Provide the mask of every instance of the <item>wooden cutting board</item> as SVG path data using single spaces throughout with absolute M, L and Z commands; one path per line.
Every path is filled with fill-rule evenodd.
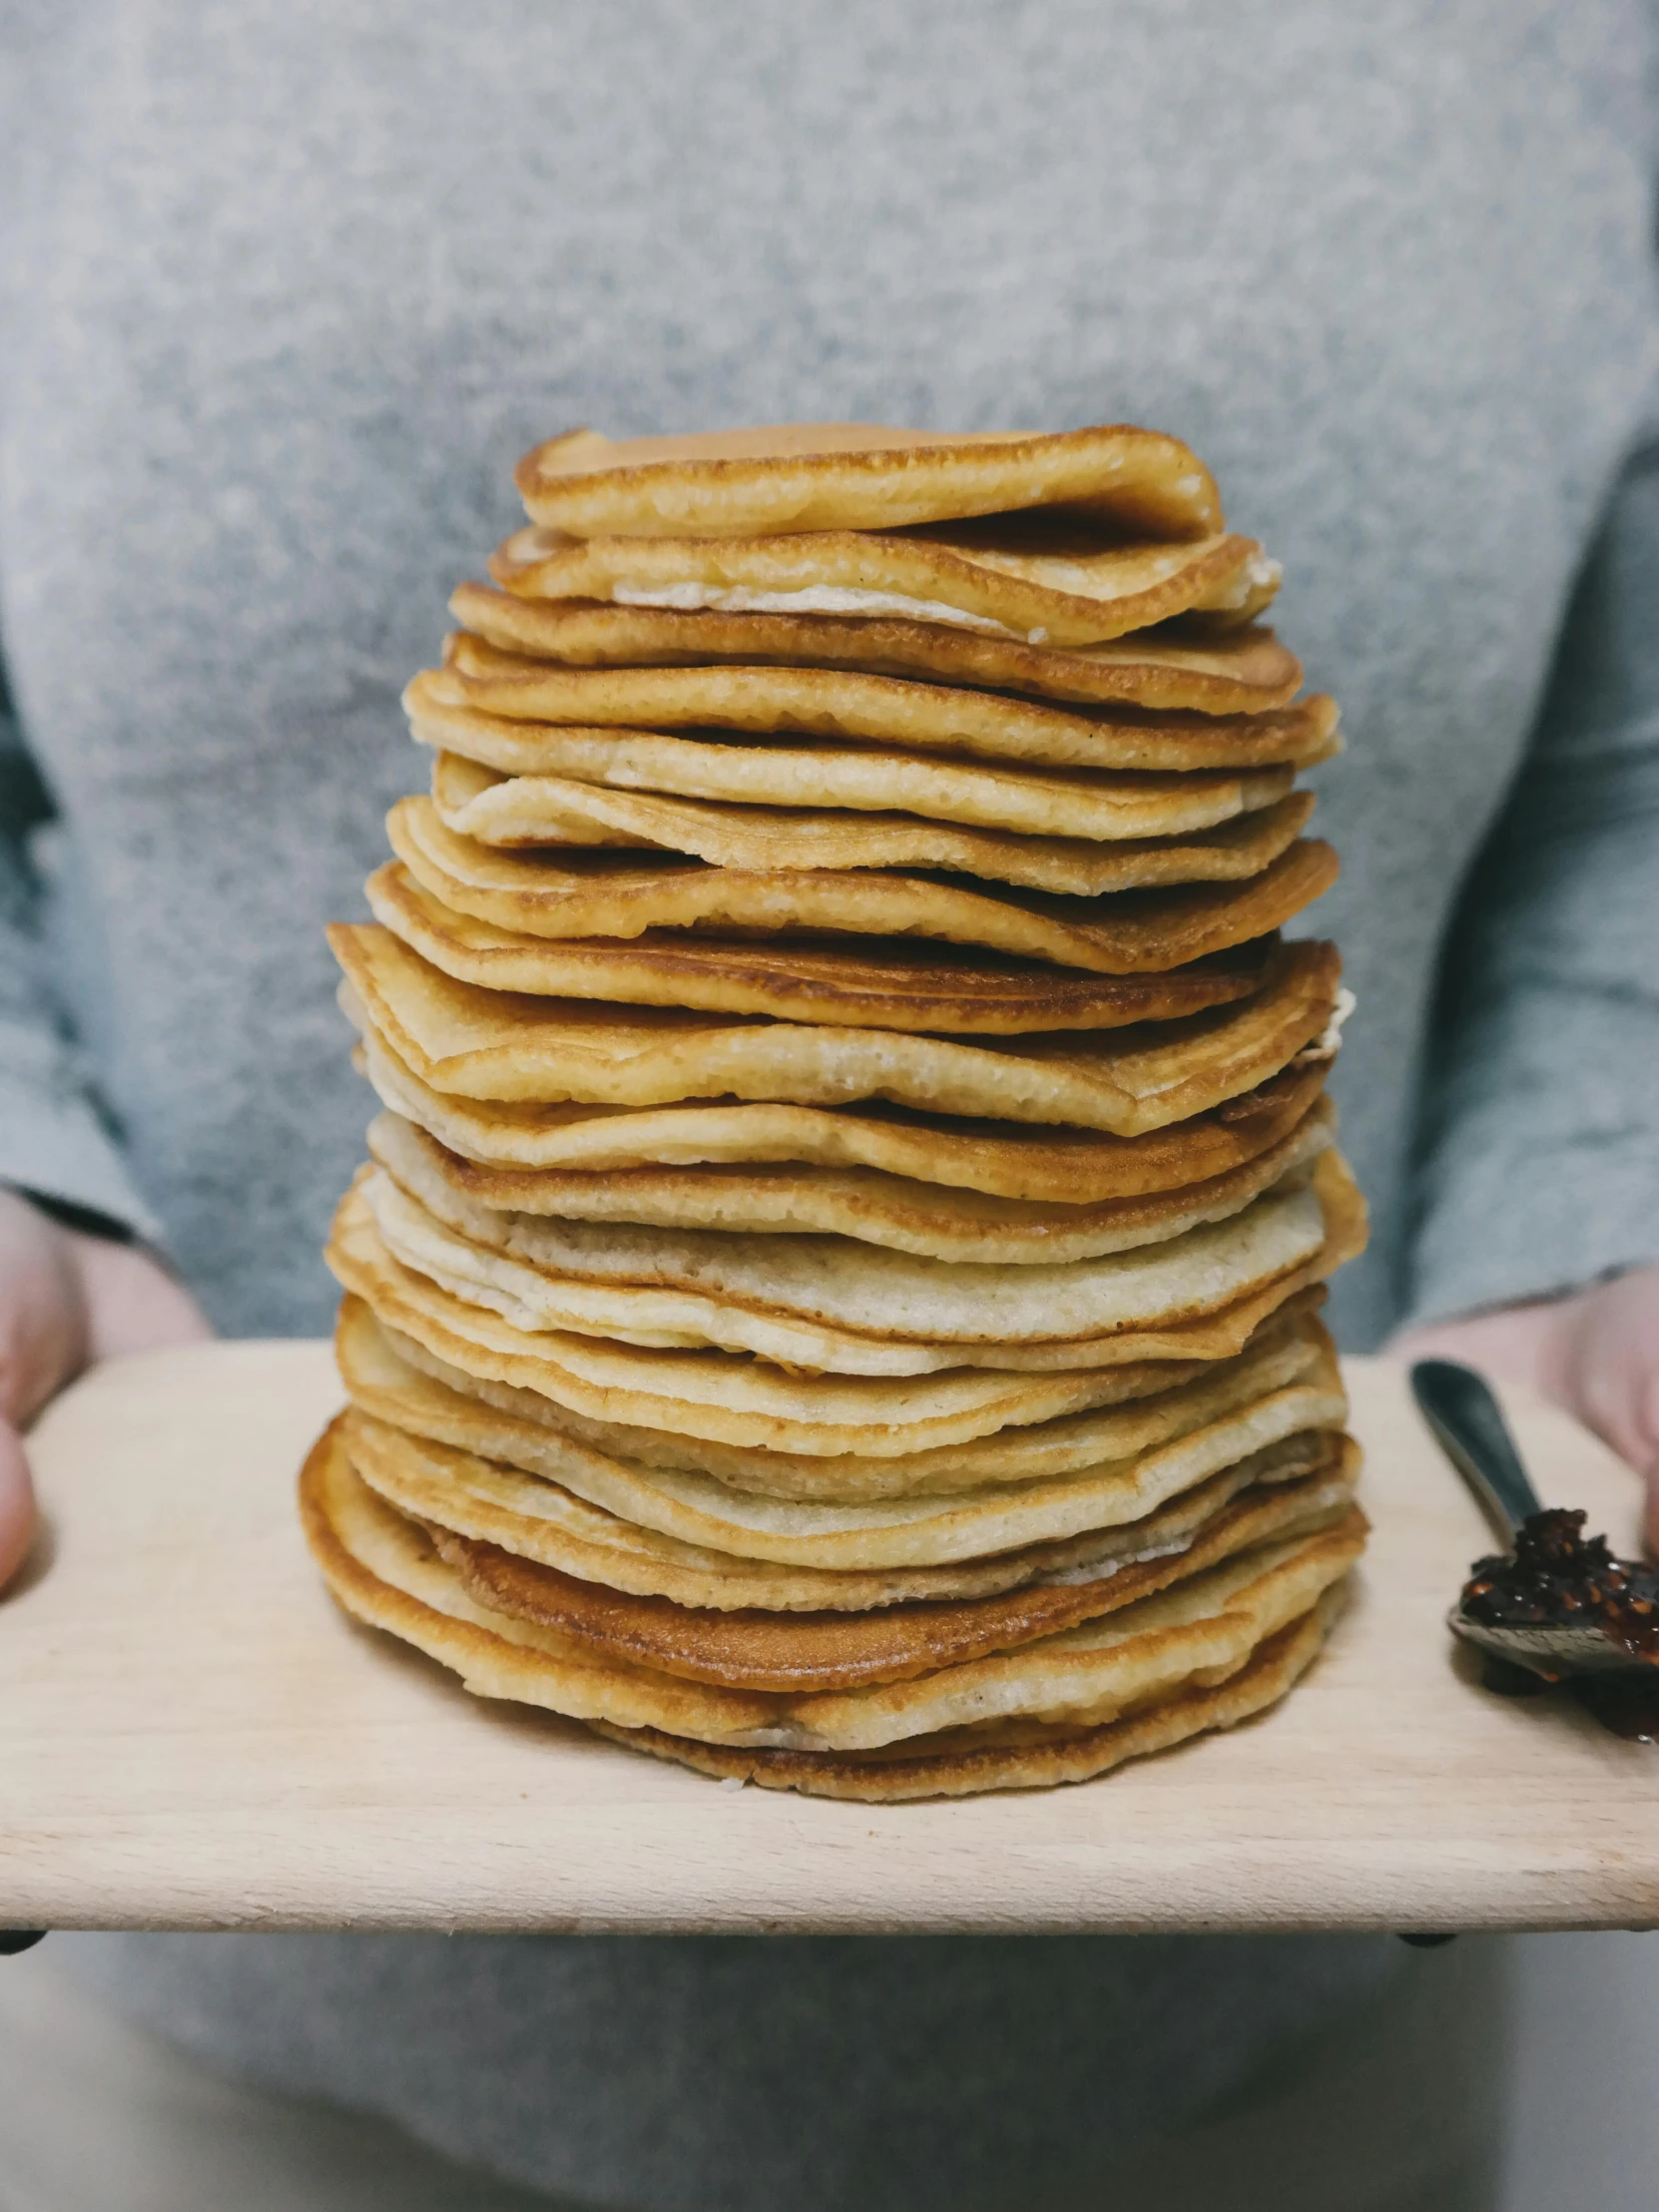
M 1305 1686 L 1265 1720 L 1076 1788 L 877 1809 L 717 1784 L 602 1742 L 555 1718 L 471 1699 L 432 1663 L 340 1618 L 319 1587 L 293 1523 L 292 1473 L 339 1392 L 325 1346 L 252 1342 L 148 1355 L 100 1370 L 53 1405 L 30 1441 L 50 1528 L 37 1563 L 0 1606 L 0 1927 L 364 1928 L 725 1931 L 1378 1929 L 1651 1926 L 1659 1921 L 1659 1749 L 1615 1739 L 1559 1694 L 1511 1703 L 1477 1688 L 1441 1621 L 1471 1556 L 1490 1547 L 1484 1523 L 1415 1420 L 1399 1370 L 1369 1360 L 1349 1367 L 1376 1535 L 1355 1605 Z M 1634 1545 L 1638 1485 L 1605 1448 L 1557 1412 L 1516 1404 L 1517 1432 L 1547 1499 L 1581 1503 L 1622 1548 Z

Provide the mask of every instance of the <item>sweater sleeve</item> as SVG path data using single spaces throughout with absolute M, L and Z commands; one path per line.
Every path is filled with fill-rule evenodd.
M 1606 1273 L 1659 1258 L 1659 432 L 1652 428 L 1623 471 L 1571 604 L 1532 744 L 1505 808 L 1469 881 L 1450 934 L 1427 1055 L 1415 1183 L 1408 1318 L 1419 1322 L 1575 1287 Z
M 31 838 L 52 824 L 52 803 L 22 738 L 0 680 L 0 1182 L 48 1202 L 102 1217 L 149 1241 L 159 1241 L 159 1229 L 127 1172 L 113 1128 L 52 985 L 50 960 L 43 930 L 44 898 L 31 853 Z

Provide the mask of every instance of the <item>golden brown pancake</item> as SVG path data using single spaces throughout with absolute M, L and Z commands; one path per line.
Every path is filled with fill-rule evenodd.
M 412 1119 L 385 1113 L 369 1128 L 372 1155 L 416 1186 L 422 1168 L 474 1206 L 587 1223 L 620 1223 L 672 1229 L 837 1235 L 926 1258 L 981 1264 L 1032 1264 L 1086 1259 L 1162 1240 L 1238 1211 L 1297 1167 L 1303 1167 L 1334 1141 L 1335 1112 L 1322 1100 L 1276 1144 L 1219 1176 L 1170 1191 L 1074 1206 L 1002 1200 L 858 1169 L 701 1166 L 580 1174 L 481 1165 L 449 1149 Z
M 1044 1038 L 1003 1046 L 881 1032 L 737 1021 L 677 1012 L 553 1002 L 461 984 L 420 958 L 387 929 L 335 924 L 329 939 L 349 981 L 351 1017 L 374 1031 L 417 1078 L 453 1096 L 551 1104 L 576 1098 L 587 1106 L 643 1106 L 727 1097 L 831 1104 L 880 1096 L 922 1111 L 1061 1122 L 1133 1137 L 1206 1112 L 1269 1079 L 1321 1036 L 1335 1004 L 1336 960 L 1331 946 L 1283 946 L 1269 960 L 1266 987 L 1244 1005 L 1185 1022 L 1152 1024 L 1104 1039 Z M 962 1147 L 1015 1141 L 968 1124 Z
M 1266 867 L 1242 883 L 1204 883 L 1117 893 L 1105 898 L 1068 898 L 889 870 L 762 869 L 709 864 L 677 855 L 603 851 L 506 851 L 447 829 L 430 799 L 415 795 L 397 803 L 386 818 L 390 843 L 415 883 L 445 908 L 512 934 L 555 939 L 659 940 L 659 933 L 686 930 L 741 939 L 789 934 L 809 941 L 871 937 L 944 941 L 1017 959 L 1113 975 L 1165 973 L 1270 935 L 1317 898 L 1337 878 L 1336 854 L 1321 840 L 1290 841 Z
M 1250 725 L 1259 744 L 1267 731 L 1283 760 L 1258 766 L 1184 769 L 1032 767 L 944 751 L 906 752 L 875 743 L 725 730 L 684 735 L 611 727 L 594 728 L 509 719 L 460 704 L 454 679 L 441 670 L 416 677 L 403 695 L 413 734 L 420 743 L 509 777 L 583 783 L 605 789 L 742 805 L 846 812 L 901 812 L 909 817 L 1073 841 L 1134 839 L 1192 834 L 1276 804 L 1288 795 L 1296 766 L 1311 765 L 1341 748 L 1332 702 L 1318 697 Z M 1144 750 L 1147 726 L 1138 724 L 1124 732 L 1126 744 Z
M 489 561 L 490 575 L 505 590 L 533 600 L 578 600 L 702 611 L 835 614 L 949 621 L 1059 647 L 1085 647 L 1180 616 L 1218 628 L 1238 627 L 1263 611 L 1277 592 L 1280 569 L 1252 539 L 1220 533 L 1182 543 L 1121 543 L 1040 509 L 970 522 L 894 532 L 830 531 L 742 538 L 680 537 L 577 539 L 535 526 L 515 533 Z
M 449 609 L 466 634 L 507 655 L 589 669 L 722 666 L 856 670 L 879 676 L 978 686 L 1078 704 L 1227 716 L 1248 715 L 1289 705 L 1302 685 L 1302 665 L 1269 629 L 1256 626 L 1214 636 L 1145 632 L 1087 648 L 1064 650 L 941 623 L 808 614 L 696 612 L 525 599 L 471 582 L 453 593 Z
M 847 1204 L 891 1206 L 895 1222 L 906 1207 L 948 1188 L 1028 1207 L 1027 1221 L 1080 1222 L 1089 1208 L 1199 1184 L 1233 1172 L 1285 1138 L 1313 1109 L 1324 1082 L 1326 1061 L 1301 1059 L 1237 1100 L 1145 1137 L 1117 1138 L 1105 1133 L 953 1121 L 892 1108 L 830 1111 L 790 1106 L 685 1106 L 652 1112 L 471 1101 L 435 1089 L 414 1074 L 373 1027 L 348 984 L 341 993 L 361 1033 L 355 1061 L 387 1107 L 414 1122 L 462 1158 L 491 1168 L 549 1176 L 574 1193 L 616 1191 L 619 1208 L 633 1192 L 652 1205 L 693 1177 L 713 1210 L 725 1191 L 766 1189 L 775 1205 L 796 1185 L 788 1169 L 768 1162 L 805 1162 L 815 1184 L 844 1192 Z M 988 1227 L 1012 1218 L 995 1209 L 984 1217 Z
M 637 732 L 718 731 L 865 742 L 896 753 L 945 751 L 997 761 L 1071 770 L 1209 772 L 1307 764 L 1333 752 L 1338 720 L 1335 702 L 1320 695 L 1273 712 L 1168 712 L 1156 715 L 1126 706 L 1060 706 L 1002 691 L 910 680 L 838 666 L 743 665 L 575 668 L 498 650 L 474 635 L 448 639 L 445 666 L 417 677 L 404 698 L 412 716 L 432 705 L 447 705 L 530 725 L 619 726 Z M 1217 700 L 1219 679 L 1195 671 L 1190 681 L 1208 699 Z M 1172 671 L 1167 688 L 1179 690 L 1183 679 Z
M 1315 1476 L 1237 1496 L 1205 1522 L 1185 1549 L 1124 1564 L 1083 1581 L 1030 1582 L 991 1597 L 902 1603 L 869 1610 L 815 1613 L 697 1608 L 660 1596 L 635 1596 L 518 1556 L 499 1545 L 432 1527 L 437 1550 L 480 1604 L 556 1630 L 588 1649 L 693 1680 L 755 1690 L 790 1691 L 841 1689 L 899 1680 L 1009 1649 L 1121 1609 L 1258 1544 L 1335 1527 L 1352 1510 L 1353 1484 Z M 1332 1441 L 1332 1464 L 1341 1460 L 1341 1442 Z
M 1254 994 L 1266 980 L 1277 940 L 1260 936 L 1163 972 L 1102 973 L 933 943 L 916 944 L 887 937 L 716 937 L 685 930 L 652 930 L 637 938 L 549 939 L 462 912 L 432 893 L 403 861 L 393 861 L 370 875 L 364 891 L 374 917 L 422 957 L 454 978 L 493 992 L 742 1015 L 827 1027 L 995 1037 L 1099 1029 L 1170 1020 Z M 1332 873 L 1323 844 L 1310 840 L 1262 879 L 1261 909 L 1318 895 Z
M 1159 539 L 1192 539 L 1223 527 L 1219 498 L 1208 470 L 1181 440 L 1127 424 L 1057 433 L 933 433 L 869 424 L 829 423 L 784 425 L 614 441 L 583 427 L 538 444 L 519 464 L 514 478 L 532 520 L 583 537 L 682 534 L 709 537 L 826 529 L 885 529 L 1033 508 L 1056 508 L 1096 527 Z
M 1178 836 L 1100 841 L 933 823 L 908 815 L 756 807 L 620 792 L 569 780 L 503 777 L 447 752 L 433 763 L 432 806 L 446 830 L 497 848 L 644 848 L 690 854 L 728 870 L 929 869 L 1090 899 L 1106 894 L 1195 882 L 1240 882 L 1257 875 L 1280 857 L 1307 825 L 1314 808 L 1313 794 L 1303 792 L 1208 830 Z

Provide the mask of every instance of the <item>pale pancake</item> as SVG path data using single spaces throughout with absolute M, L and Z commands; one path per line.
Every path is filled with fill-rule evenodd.
M 451 594 L 450 612 L 472 640 L 481 640 L 501 654 L 592 670 L 722 666 L 860 671 L 879 676 L 983 687 L 1084 705 L 1223 716 L 1248 715 L 1287 706 L 1302 686 L 1302 664 L 1269 629 L 1253 626 L 1206 639 L 1152 630 L 1081 649 L 1061 650 L 941 623 L 800 614 L 699 612 L 530 600 L 470 582 Z
M 600 786 L 550 778 L 506 778 L 454 754 L 441 754 L 433 766 L 432 804 L 446 830 L 489 847 L 626 847 L 687 853 L 724 868 L 746 870 L 918 868 L 944 871 L 1054 893 L 1085 897 L 1192 882 L 1240 881 L 1261 873 L 1289 847 L 1313 815 L 1313 794 L 1299 793 L 1212 830 L 1183 836 L 1097 841 L 939 824 L 906 815 L 755 807 L 612 791 Z
M 1062 707 L 997 691 L 911 681 L 839 667 L 750 666 L 572 668 L 501 652 L 474 636 L 449 639 L 445 667 L 418 675 L 403 697 L 411 717 L 423 717 L 428 707 L 450 706 L 525 724 L 624 727 L 632 732 L 713 731 L 862 741 L 892 752 L 950 752 L 1053 770 L 1204 772 L 1307 765 L 1332 753 L 1339 719 L 1334 701 L 1319 695 L 1276 712 L 1147 714 L 1129 709 Z
M 1098 1367 L 1047 1373 L 968 1368 L 917 1378 L 794 1374 L 770 1363 L 713 1352 L 639 1348 L 569 1332 L 528 1334 L 487 1309 L 456 1297 L 390 1255 L 359 1192 L 348 1193 L 336 1215 L 325 1259 L 343 1288 L 364 1300 L 381 1322 L 446 1363 L 483 1382 L 523 1386 L 584 1417 L 783 1453 L 889 1457 L 950 1445 L 1122 1400 L 1191 1377 L 1194 1363 L 1232 1359 L 1298 1294 L 1326 1278 L 1365 1246 L 1364 1206 L 1351 1185 L 1336 1193 L 1328 1243 L 1305 1267 L 1214 1316 L 1180 1326 L 1122 1334 L 1104 1342 Z
M 710 1741 L 807 1750 L 859 1750 L 1004 1718 L 1094 1726 L 1238 1671 L 1258 1645 L 1307 1611 L 1345 1573 L 1364 1545 L 1364 1521 L 1357 1511 L 1339 1528 L 1271 1544 L 1229 1559 L 1113 1614 L 1022 1647 L 903 1681 L 855 1690 L 778 1694 L 707 1685 L 589 1650 L 559 1632 L 476 1603 L 421 1529 L 386 1506 L 355 1474 L 333 1429 L 309 1456 L 299 1482 L 305 1536 L 335 1598 L 357 1618 L 386 1627 L 462 1672 L 467 1687 L 480 1694 L 515 1697 L 578 1718 L 660 1728 Z
M 1304 1431 L 1237 1461 L 1130 1521 L 984 1558 L 860 1570 L 835 1570 L 759 1560 L 661 1534 L 594 1504 L 557 1478 L 567 1463 L 538 1424 L 479 1424 L 474 1406 L 412 1369 L 358 1300 L 342 1305 L 335 1346 L 353 1406 L 348 1424 L 353 1462 L 364 1479 L 399 1510 L 434 1527 L 481 1540 L 609 1588 L 714 1610 L 858 1611 L 911 1602 L 974 1599 L 1032 1585 L 1097 1581 L 1131 1564 L 1150 1572 L 1184 1551 L 1241 1492 L 1294 1491 L 1300 1498 L 1354 1485 L 1359 1448 L 1327 1431 Z M 481 1448 L 502 1443 L 515 1456 L 505 1461 Z M 596 1462 L 578 1448 L 577 1467 Z M 602 1485 L 608 1453 L 597 1460 Z
M 702 1167 L 577 1174 L 483 1166 L 457 1154 L 403 1115 L 382 1114 L 369 1131 L 369 1151 L 418 1191 L 422 1171 L 446 1184 L 461 1200 L 502 1212 L 658 1228 L 840 1236 L 929 1259 L 960 1263 L 1022 1265 L 1090 1259 L 1164 1240 L 1237 1212 L 1291 1172 L 1308 1164 L 1334 1141 L 1335 1113 L 1323 1099 L 1279 1143 L 1220 1176 L 1177 1190 L 1075 1207 L 995 1199 L 868 1171 L 778 1167 Z
M 428 890 L 400 860 L 371 873 L 364 892 L 373 915 L 417 953 L 455 978 L 495 992 L 775 1018 L 827 1027 L 1000 1037 L 1170 1020 L 1255 993 L 1263 984 L 1275 946 L 1272 937 L 1253 939 L 1168 971 L 1122 974 L 1053 966 L 986 951 L 893 939 L 719 937 L 681 929 L 653 930 L 636 939 L 548 939 L 461 912 Z M 1317 895 L 1330 876 L 1326 847 L 1311 841 L 1292 850 L 1265 879 L 1262 904 Z
M 451 1097 L 637 1107 L 728 1098 L 829 1106 L 879 1097 L 921 1111 L 1107 1130 L 1131 1138 L 1209 1111 L 1273 1076 L 1326 1031 L 1336 1002 L 1338 960 L 1329 944 L 1282 946 L 1269 960 L 1265 987 L 1242 1005 L 1179 1023 L 1158 1023 L 1101 1039 L 1040 1038 L 1013 1047 L 879 1031 L 722 1020 L 678 1011 L 564 1004 L 465 984 L 420 958 L 387 929 L 335 924 L 327 934 L 363 1017 L 410 1072 Z M 983 1136 L 969 1126 L 963 1144 Z
M 399 801 L 386 817 L 389 841 L 414 882 L 443 907 L 506 934 L 554 939 L 657 940 L 654 932 L 692 930 L 739 938 L 793 934 L 904 940 L 933 940 L 1102 975 L 1162 974 L 1270 934 L 1315 900 L 1337 877 L 1336 853 L 1323 840 L 1288 840 L 1266 867 L 1242 883 L 1202 883 L 1076 899 L 885 870 L 768 869 L 715 865 L 674 854 L 603 851 L 504 851 L 446 828 L 431 800 L 417 795 Z M 672 935 L 660 941 L 665 957 L 680 947 Z
M 429 1177 L 419 1197 L 374 1168 L 357 1185 L 391 1255 L 465 1301 L 485 1307 L 531 1336 L 565 1331 L 645 1347 L 714 1347 L 821 1373 L 875 1376 L 922 1375 L 961 1365 L 1033 1372 L 1103 1365 L 1119 1337 L 1170 1330 L 1221 1312 L 1307 1266 L 1327 1242 L 1328 1226 L 1318 1190 L 1304 1176 L 1291 1177 L 1232 1217 L 1132 1251 L 1056 1266 L 973 1266 L 918 1258 L 846 1239 L 654 1230 L 555 1222 L 479 1208 Z M 1334 1180 L 1348 1173 L 1332 1152 L 1323 1160 Z
M 991 1558 L 1141 1522 L 1163 1504 L 1255 1454 L 1312 1431 L 1337 1429 L 1347 1415 L 1337 1365 L 1324 1355 L 1302 1379 L 1218 1413 L 1199 1400 L 1182 1407 L 1183 1426 L 1144 1450 L 1050 1477 L 888 1497 L 791 1499 L 738 1490 L 712 1477 L 605 1453 L 540 1425 L 483 1421 L 467 1404 L 441 1405 L 413 1384 L 398 1392 L 400 1415 L 417 1423 L 411 1436 L 441 1424 L 461 1440 L 428 1439 L 451 1456 L 451 1481 L 533 1520 L 544 1503 L 524 1481 L 505 1487 L 510 1470 L 557 1485 L 629 1524 L 710 1552 L 801 1568 L 852 1571 L 933 1567 Z M 524 1534 L 481 1531 L 534 1556 L 537 1546 Z M 390 1404 L 383 1391 L 363 1410 L 375 1418 Z M 458 1525 L 446 1509 L 421 1508 L 452 1527 Z M 1043 1559 L 1032 1572 L 1073 1563 Z M 469 1471 L 458 1466 L 460 1456 L 478 1463 Z
M 1048 1788 L 1094 1780 L 1133 1760 L 1166 1752 L 1202 1734 L 1225 1731 L 1252 1720 L 1282 1700 L 1314 1663 L 1343 1607 L 1346 1586 L 1338 1582 L 1311 1611 L 1260 1645 L 1243 1668 L 1214 1688 L 1190 1688 L 1122 1720 L 1088 1729 L 995 1727 L 955 1731 L 934 1747 L 856 1757 L 734 1748 L 594 1717 L 586 1726 L 622 1747 L 683 1765 L 714 1779 L 851 1802 L 897 1803 L 1015 1789 Z
M 532 520 L 583 537 L 684 535 L 710 537 L 841 529 L 886 529 L 1033 508 L 1062 508 L 1094 526 L 1161 539 L 1196 538 L 1222 528 L 1219 498 L 1209 472 L 1189 447 L 1171 436 L 1129 425 L 1091 427 L 1060 433 L 932 433 L 875 424 L 815 422 L 614 441 L 586 428 L 569 431 L 534 448 L 518 465 L 514 479 Z
M 742 1490 L 703 1474 L 644 1462 L 626 1430 L 617 1449 L 602 1449 L 561 1427 L 486 1408 L 413 1367 L 405 1340 L 384 1330 L 354 1301 L 342 1313 L 335 1344 L 363 1442 L 356 1455 L 367 1477 L 405 1511 L 609 1585 L 719 1608 L 860 1609 L 923 1597 L 982 1595 L 1179 1548 L 1218 1506 L 1247 1485 L 1282 1483 L 1333 1470 L 1332 1439 L 1347 1412 L 1340 1373 L 1328 1345 L 1288 1381 L 1226 1390 L 1181 1388 L 1094 1416 L 1108 1444 L 1131 1444 L 1058 1473 L 1005 1483 L 937 1472 L 934 1487 L 890 1496 L 860 1494 L 850 1475 L 841 1497 L 780 1498 Z M 1189 1515 L 1173 1512 L 1181 1499 L 1199 1501 Z M 574 1540 L 605 1551 L 571 1555 Z
M 516 780 L 579 783 L 606 789 L 750 806 L 903 814 L 923 820 L 1075 841 L 1131 840 L 1192 834 L 1276 804 L 1288 796 L 1296 766 L 1311 765 L 1341 748 L 1330 700 L 1312 699 L 1269 720 L 1281 728 L 1284 765 L 1175 771 L 1032 768 L 944 754 L 906 753 L 877 745 L 720 732 L 681 737 L 659 732 L 516 721 L 454 703 L 452 679 L 440 672 L 416 677 L 403 696 L 414 738 L 438 752 L 468 760 Z M 1129 733 L 1140 744 L 1145 729 Z
M 1089 646 L 1180 616 L 1225 628 L 1248 622 L 1272 603 L 1281 568 L 1250 538 L 1220 533 L 1182 543 L 1114 543 L 1055 516 L 1037 512 L 899 533 L 834 531 L 742 538 L 573 538 L 537 527 L 520 530 L 488 563 L 494 582 L 518 596 L 541 600 L 580 600 L 697 611 L 827 614 L 952 622 L 1059 648 Z
M 369 1412 L 394 1426 L 557 1482 L 566 1441 L 645 1467 L 704 1473 L 742 1492 L 798 1501 L 843 1503 L 938 1494 L 1099 1470 L 1108 1461 L 1126 1461 L 1312 1376 L 1334 1353 L 1329 1333 L 1294 1300 L 1233 1359 L 1116 1370 L 1126 1393 L 1112 1404 L 948 1445 L 885 1457 L 843 1453 L 829 1457 L 772 1451 L 586 1417 L 532 1391 L 470 1376 L 378 1321 L 360 1299 L 345 1297 L 336 1330 L 336 1357 L 349 1394 Z M 1127 1518 L 1151 1507 L 1131 1505 Z
M 913 1601 L 866 1611 L 798 1612 L 689 1606 L 660 1595 L 635 1595 L 518 1555 L 496 1543 L 428 1526 L 437 1548 L 470 1595 L 485 1606 L 549 1627 L 595 1652 L 647 1665 L 686 1679 L 761 1691 L 836 1690 L 899 1680 L 1026 1644 L 1139 1601 L 1255 1546 L 1336 1527 L 1354 1507 L 1354 1487 L 1349 1481 L 1309 1479 L 1250 1491 L 1213 1511 L 1184 1544 L 1172 1536 L 1165 1556 L 1089 1572 L 1087 1579 L 1032 1584 L 992 1597 Z M 368 1480 L 353 1437 L 347 1439 L 353 1466 Z
M 592 1586 L 599 1601 L 620 1592 L 714 1615 L 763 1612 L 776 1619 L 873 1613 L 895 1606 L 977 1605 L 1011 1591 L 1022 1591 L 1035 1634 L 1148 1593 L 1198 1569 L 1189 1554 L 1217 1528 L 1255 1540 L 1312 1524 L 1310 1514 L 1339 1516 L 1353 1497 L 1358 1448 L 1332 1431 L 1307 1431 L 1225 1468 L 1135 1523 L 1012 1552 L 944 1564 L 833 1571 L 745 1558 L 678 1541 L 621 1519 L 559 1485 L 379 1421 L 355 1405 L 347 1419 L 348 1452 L 360 1477 L 395 1509 L 425 1526 L 453 1565 L 462 1566 L 461 1544 L 479 1542 Z M 1232 1518 L 1233 1500 L 1250 1503 L 1249 1521 Z M 1006 1611 L 996 1625 L 996 1636 L 1012 1643 Z

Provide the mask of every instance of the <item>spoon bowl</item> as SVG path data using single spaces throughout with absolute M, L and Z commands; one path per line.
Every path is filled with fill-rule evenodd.
M 1659 1681 L 1659 1614 L 1644 1595 L 1651 1570 L 1612 1559 L 1596 1538 L 1582 1544 L 1576 1533 L 1583 1515 L 1547 1514 L 1529 1480 L 1491 1389 L 1476 1372 L 1449 1361 L 1423 1361 L 1411 1367 L 1410 1385 L 1419 1410 L 1449 1458 L 1487 1512 L 1509 1552 L 1530 1551 L 1542 1564 L 1540 1588 L 1558 1597 L 1556 1617 L 1525 1621 L 1481 1619 L 1469 1610 L 1483 1569 L 1504 1570 L 1510 1560 L 1483 1561 L 1446 1618 L 1453 1633 L 1491 1656 L 1551 1681 L 1575 1676 L 1644 1673 Z M 1594 1572 L 1636 1582 L 1634 1606 L 1626 1596 L 1610 1619 L 1571 1619 L 1570 1610 L 1603 1600 L 1606 1591 L 1589 1580 Z M 1640 1607 L 1647 1605 L 1654 1626 L 1643 1628 Z M 1572 1587 L 1574 1565 L 1582 1581 L 1582 1594 Z M 1623 1619 L 1626 1632 L 1621 1634 L 1611 1619 Z

